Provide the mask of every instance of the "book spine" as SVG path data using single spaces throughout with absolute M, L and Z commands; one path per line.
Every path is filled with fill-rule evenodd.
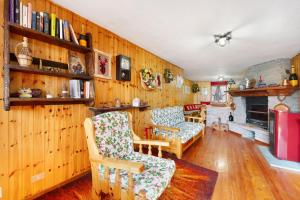
M 61 19 L 59 19 L 59 24 L 60 26 L 59 31 L 60 29 L 59 34 L 59 38 L 62 39 L 63 39 L 63 20 Z
M 84 90 L 85 93 L 85 98 L 89 99 L 90 97 L 89 98 L 90 94 L 90 81 L 86 81 L 85 84 L 85 89 L 84 87 L 85 91 Z
M 37 16 L 35 11 L 33 11 L 32 14 L 32 29 L 37 30 L 37 29 L 36 22 L 37 24 L 36 20 Z
M 15 17 L 15 23 L 20 24 L 20 1 L 19 0 L 15 0 L 15 4 L 14 2 L 15 6 L 15 14 L 14 19 Z
M 23 4 L 24 3 L 20 2 L 20 25 L 23 26 Z
M 28 7 L 25 5 L 23 5 L 23 25 L 24 27 L 28 27 L 28 16 L 27 18 L 28 12 Z
M 64 40 L 69 41 L 70 41 L 69 38 L 68 32 L 69 28 L 68 25 L 68 21 L 64 20 L 63 23 L 63 28 L 64 36 Z
M 40 31 L 40 13 L 38 12 L 36 12 L 36 30 L 39 31 Z
M 84 84 L 83 80 L 79 80 L 80 90 L 80 98 L 84 98 Z
M 69 80 L 69 82 L 70 86 L 69 84 L 70 92 L 70 97 L 73 98 L 74 96 L 74 91 L 73 80 Z
M 52 13 L 51 14 L 51 21 L 50 19 L 51 27 L 51 36 L 54 36 L 55 38 L 56 26 L 56 15 Z
M 82 88 L 83 89 L 81 82 L 82 84 L 82 80 L 76 80 L 77 82 L 77 94 L 78 92 L 77 98 L 81 98 L 81 95 L 83 94 L 82 90 L 83 92 Z
M 32 24 L 32 4 L 30 3 L 28 3 L 28 11 L 27 16 L 28 14 L 27 18 L 28 17 L 27 23 L 27 27 L 29 28 L 33 27 L 31 26 Z
M 44 33 L 49 34 L 50 34 L 49 27 L 49 14 L 45 12 L 44 15 Z
M 14 17 L 15 15 L 14 16 L 15 13 L 15 7 L 14 2 L 15 4 L 14 0 L 9 0 L 9 18 L 10 22 L 14 23 L 15 22 L 15 18 Z
M 40 12 L 40 27 L 39 31 L 42 32 L 44 31 L 44 13 L 42 12 Z
M 59 39 L 59 31 L 60 25 L 59 24 L 59 20 L 60 19 L 56 18 L 56 26 L 55 37 L 58 37 Z
M 76 35 L 73 28 L 71 24 L 69 24 L 69 29 L 70 27 L 69 31 L 70 29 L 70 34 L 73 42 L 77 44 L 78 46 L 79 44 L 79 43 L 76 37 Z

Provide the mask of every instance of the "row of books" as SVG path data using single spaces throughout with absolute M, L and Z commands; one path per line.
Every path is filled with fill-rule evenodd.
M 70 85 L 70 97 L 73 98 L 94 98 L 94 89 L 93 82 L 88 81 L 76 80 L 71 80 L 69 81 Z
M 38 12 L 32 10 L 32 4 L 28 3 L 26 6 L 23 2 L 19 0 L 9 0 L 9 14 L 10 22 L 18 24 L 24 27 L 33 29 L 63 40 L 70 41 L 75 42 L 73 43 L 79 44 L 78 39 L 77 39 L 73 28 L 71 24 L 66 20 L 60 19 L 56 17 L 56 14 L 52 13 L 50 14 L 46 12 Z

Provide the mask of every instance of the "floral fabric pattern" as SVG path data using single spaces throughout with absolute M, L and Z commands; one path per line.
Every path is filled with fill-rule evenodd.
M 181 141 L 181 143 L 185 143 L 200 132 L 204 127 L 204 125 L 199 123 L 187 122 L 183 122 L 172 126 L 181 130 L 175 134 L 177 139 L 178 137 Z M 172 133 L 168 131 L 164 131 L 157 129 L 154 130 L 155 134 L 157 135 L 161 134 L 163 137 L 174 138 L 173 134 Z
M 144 190 L 146 191 L 146 198 L 149 200 L 156 200 L 162 193 L 168 185 L 175 171 L 175 162 L 172 160 L 165 159 L 138 153 L 139 152 L 134 152 L 134 153 L 123 158 L 125 160 L 129 160 L 135 162 L 143 162 L 145 170 L 140 174 L 133 174 L 134 182 L 134 191 L 137 195 L 139 191 Z M 127 189 L 128 185 L 128 176 L 126 171 L 121 170 L 121 182 L 122 188 Z M 115 170 L 110 169 L 110 180 L 113 184 L 115 180 Z M 100 166 L 99 170 L 102 177 L 104 173 L 104 167 Z
M 168 126 L 171 127 L 177 124 L 185 121 L 183 110 L 183 107 L 181 106 L 175 106 L 173 107 L 168 107 L 161 109 L 154 109 L 151 111 L 152 119 L 152 123 L 156 125 Z
M 131 131 L 129 127 L 129 122 L 127 113 L 119 112 L 110 112 L 101 114 L 94 117 L 93 119 L 96 131 L 96 141 L 99 151 L 99 153 L 107 157 L 120 158 L 125 157 L 123 156 L 131 154 L 134 152 L 133 147 L 133 142 L 132 135 Z

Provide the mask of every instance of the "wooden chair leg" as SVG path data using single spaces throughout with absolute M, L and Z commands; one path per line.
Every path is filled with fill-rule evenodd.
M 137 199 L 140 200 L 146 200 L 146 191 L 144 190 L 140 190 L 142 191 L 139 191 Z
M 101 199 L 100 192 L 98 194 L 97 188 L 96 190 L 93 186 L 92 191 L 92 200 L 97 200 Z
M 182 152 L 183 154 L 182 149 L 182 145 L 180 140 L 176 140 L 176 147 L 177 145 L 176 151 L 176 155 L 178 159 L 181 159 L 182 157 Z

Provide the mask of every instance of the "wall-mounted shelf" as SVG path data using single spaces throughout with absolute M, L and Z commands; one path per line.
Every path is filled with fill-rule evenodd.
M 82 98 L 78 99 L 72 98 L 10 98 L 10 104 L 11 106 L 15 106 L 34 105 L 51 105 L 70 104 L 88 104 L 92 102 L 94 100 L 92 99 L 88 99 Z
M 80 46 L 72 42 L 71 42 L 64 40 L 58 38 L 29 28 L 23 27 L 19 25 L 14 23 L 8 22 L 8 26 L 11 33 L 13 33 L 24 36 L 29 38 L 34 39 L 45 42 L 51 44 L 66 48 L 67 49 L 68 49 L 79 52 L 84 53 L 92 52 L 94 50 L 93 49 Z
M 24 67 L 17 65 L 12 65 L 10 64 L 5 66 L 6 67 L 8 67 L 10 71 L 20 72 L 33 74 L 37 74 L 51 76 L 63 77 L 75 79 L 86 80 L 90 80 L 94 77 L 88 75 L 80 74 L 76 74 L 60 72 L 56 72 L 41 70 L 28 67 Z
M 229 94 L 232 96 L 290 96 L 296 91 L 300 89 L 299 87 L 285 86 L 280 86 L 276 87 L 269 87 L 259 88 L 240 90 L 236 89 L 232 90 L 229 90 Z
M 10 98 L 11 78 L 11 72 L 18 72 L 30 74 L 37 74 L 50 76 L 63 77 L 72 79 L 87 80 L 91 80 L 93 79 L 91 75 L 93 73 L 94 63 L 93 51 L 92 42 L 92 35 L 87 33 L 87 38 L 89 46 L 85 47 L 79 45 L 72 42 L 57 38 L 42 32 L 41 32 L 25 27 L 19 25 L 10 21 L 9 12 L 10 9 L 9 0 L 4 0 L 4 74 L 3 72 L 4 80 L 4 110 L 9 111 L 11 106 L 34 105 L 48 105 L 71 104 L 86 104 L 91 105 L 94 99 L 85 99 L 63 98 L 53 98 L 49 99 L 45 98 Z M 11 38 L 11 34 L 15 34 L 43 42 L 60 47 L 65 48 L 69 50 L 78 52 L 84 54 L 85 60 L 86 74 L 72 74 L 70 73 L 46 71 L 32 68 L 28 68 L 22 67 L 17 64 L 11 64 L 14 63 L 14 59 L 11 55 L 10 49 L 15 48 L 10 46 Z M 57 63 L 57 62 L 49 60 L 48 62 Z
M 143 111 L 150 107 L 149 105 L 143 105 L 136 107 L 135 107 L 131 105 L 123 105 L 120 107 L 91 107 L 89 108 L 94 114 L 95 115 L 107 112 L 116 111 L 126 110 L 134 108 L 140 109 L 138 110 Z

